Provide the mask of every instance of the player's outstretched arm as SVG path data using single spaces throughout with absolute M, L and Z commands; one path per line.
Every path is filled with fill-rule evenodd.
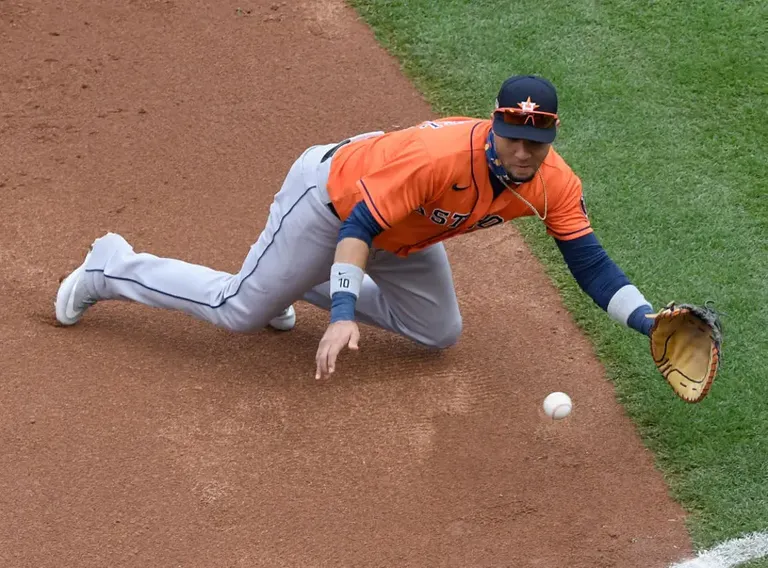
M 330 276 L 331 294 L 332 301 L 329 327 L 320 342 L 316 357 L 316 379 L 327 378 L 334 372 L 337 358 L 344 346 L 357 351 L 360 336 L 358 326 L 355 320 L 355 306 L 362 284 L 371 244 L 374 237 L 383 230 L 375 220 L 364 202 L 360 202 L 341 226 L 335 257 Z
M 583 291 L 588 294 L 597 305 L 607 312 L 610 317 L 620 323 L 645 335 L 649 334 L 653 321 L 644 316 L 653 312 L 653 308 L 638 289 L 608 255 L 593 232 L 572 240 L 555 240 L 560 251 L 571 273 Z
M 573 275 L 583 290 L 615 320 L 649 337 L 653 362 L 677 396 L 690 403 L 700 402 L 707 394 L 718 372 L 721 354 L 722 329 L 719 314 L 709 306 L 670 303 L 657 314 L 653 313 L 652 307 L 601 247 L 593 233 L 570 241 L 556 241 Z

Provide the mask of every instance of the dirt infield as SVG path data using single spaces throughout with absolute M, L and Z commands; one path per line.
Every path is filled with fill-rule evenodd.
M 178 314 L 127 304 L 100 304 L 72 329 L 54 326 L 52 303 L 60 277 L 81 261 L 91 240 L 109 230 L 121 232 L 137 249 L 235 271 L 265 223 L 268 207 L 292 161 L 309 144 L 330 142 L 361 131 L 401 127 L 434 116 L 365 27 L 341 2 L 122 0 L 116 2 L 0 0 L 0 192 L 2 199 L 0 291 L 4 300 L 0 325 L 0 567 L 161 567 L 210 568 L 352 566 L 662 567 L 691 553 L 682 510 L 668 498 L 664 482 L 618 404 L 586 340 L 580 336 L 541 270 L 511 227 L 494 228 L 448 244 L 465 322 L 465 335 L 457 347 L 435 355 L 375 329 L 364 328 L 360 353 L 345 355 L 333 381 L 314 381 L 314 354 L 328 314 L 300 303 L 298 328 L 286 335 L 266 330 L 251 336 L 230 334 Z M 573 416 L 556 424 L 542 417 L 540 402 L 551 390 L 567 390 L 576 402 Z

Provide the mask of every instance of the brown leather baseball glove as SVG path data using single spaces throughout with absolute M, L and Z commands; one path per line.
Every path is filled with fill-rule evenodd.
M 662 375 L 670 385 L 677 396 L 689 403 L 699 403 L 707 394 L 718 372 L 721 360 L 722 326 L 719 314 L 707 305 L 703 307 L 690 304 L 671 302 L 656 314 L 650 314 L 645 317 L 654 319 L 654 323 L 649 333 L 651 353 L 655 364 Z

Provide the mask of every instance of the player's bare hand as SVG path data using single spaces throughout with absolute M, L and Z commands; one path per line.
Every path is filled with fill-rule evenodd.
M 337 357 L 341 351 L 345 346 L 352 350 L 358 350 L 360 334 L 357 323 L 353 321 L 339 321 L 329 325 L 327 330 L 320 342 L 316 357 L 316 379 L 327 378 L 334 372 Z

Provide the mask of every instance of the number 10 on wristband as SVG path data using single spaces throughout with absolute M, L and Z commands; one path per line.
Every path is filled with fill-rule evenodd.
M 330 292 L 332 297 L 336 292 L 344 292 L 351 293 L 357 298 L 359 295 L 364 275 L 364 271 L 359 267 L 353 264 L 337 262 L 333 264 L 331 271 L 331 276 L 330 280 L 331 288 Z

